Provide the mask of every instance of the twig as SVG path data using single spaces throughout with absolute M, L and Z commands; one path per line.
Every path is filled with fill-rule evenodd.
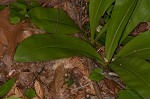
M 30 85 L 34 82 L 36 81 L 34 80 L 37 80 L 39 75 L 42 73 L 45 68 L 45 65 L 43 65 L 43 66 L 39 72 L 36 73 L 38 74 L 34 74 L 35 76 L 35 77 L 29 85 Z
M 84 85 L 71 90 L 71 91 L 75 91 L 81 89 L 83 89 L 88 86 L 92 84 L 94 82 L 90 82 L 90 83 Z
M 102 95 L 99 88 L 98 82 L 94 81 L 93 82 L 93 86 L 97 95 L 97 96 L 99 99 L 103 99 Z
M 98 83 L 99 82 L 93 81 L 93 86 L 97 96 L 99 99 L 103 99 L 102 95 L 100 91 L 100 89 Z M 92 68 L 93 64 L 90 62 L 94 62 L 89 59 L 88 62 L 89 72 L 91 72 L 93 68 L 93 66 Z M 98 66 L 96 66 L 96 67 L 97 67 Z M 94 67 L 95 67 L 95 66 L 94 66 Z

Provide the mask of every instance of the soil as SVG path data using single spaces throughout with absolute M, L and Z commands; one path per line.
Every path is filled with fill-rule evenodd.
M 12 89 L 7 93 L 5 97 L 13 97 L 11 96 L 19 97 L 22 99 L 29 99 L 25 95 L 26 90 L 29 88 L 34 88 L 36 92 L 36 96 L 32 99 L 99 99 L 100 95 L 103 99 L 117 99 L 117 94 L 119 90 L 124 88 L 124 84 L 120 80 L 114 73 L 107 69 L 105 73 L 105 78 L 99 82 L 95 83 L 88 78 L 90 71 L 89 66 L 97 67 L 97 64 L 94 63 L 93 60 L 83 57 L 73 57 L 64 59 L 54 60 L 43 62 L 31 62 L 23 63 L 14 61 L 13 58 L 16 49 L 19 43 L 26 38 L 34 34 L 44 33 L 36 27 L 29 21 L 23 21 L 18 24 L 14 25 L 10 24 L 9 19 L 9 8 L 6 8 L 2 11 L 0 11 L 0 68 L 0 86 L 9 79 L 14 77 L 18 78 L 16 82 Z M 88 11 L 86 7 L 87 1 L 85 0 L 39 0 L 42 6 L 49 7 L 61 8 L 81 27 L 89 21 L 88 16 Z M 130 34 L 135 36 L 139 34 L 141 31 L 145 31 L 150 29 L 148 23 L 143 22 L 138 25 L 137 28 Z M 0 5 L 4 5 L 8 4 L 16 0 L 0 0 Z M 74 82 L 70 87 L 66 82 L 71 79 Z M 99 53 L 103 54 L 104 50 L 102 47 Z M 95 92 L 99 91 L 99 95 Z

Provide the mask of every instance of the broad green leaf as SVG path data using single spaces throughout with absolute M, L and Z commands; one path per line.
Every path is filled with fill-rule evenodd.
M 81 32 L 81 31 L 77 25 L 75 23 L 64 11 L 54 8 L 49 8 L 38 7 L 31 9 L 28 14 L 29 14 L 29 16 L 34 24 L 40 28 L 50 33 L 61 34 L 72 34 L 74 33 Z
M 11 79 L 6 82 L 1 86 L 0 87 L 0 97 L 4 96 L 8 91 L 9 93 L 9 91 L 12 87 L 14 84 L 16 80 L 16 78 L 13 78 Z
M 136 91 L 139 95 L 145 99 L 149 99 L 150 97 L 150 77 L 147 75 L 150 75 L 150 63 L 142 59 L 137 58 L 133 57 L 125 57 L 118 59 L 114 61 L 110 64 L 109 65 L 112 70 L 119 75 L 119 76 L 124 82 L 128 87 Z
M 113 56 L 114 53 L 118 45 L 120 38 L 125 27 L 135 7 L 137 2 L 137 0 L 116 0 L 116 2 L 114 8 L 112 12 L 111 18 L 109 24 L 108 30 L 106 36 L 106 44 L 105 42 L 106 56 L 107 60 L 110 61 Z
M 119 99 L 143 99 L 140 95 L 133 90 L 128 88 L 128 89 L 123 90 L 119 91 L 118 95 Z
M 98 68 L 95 69 L 90 73 L 89 78 L 90 79 L 94 81 L 99 81 L 103 79 L 104 77 L 104 75 L 102 75 L 103 71 L 102 69 Z
M 141 34 L 134 38 L 121 49 L 116 56 L 117 58 L 120 57 L 129 56 L 136 57 L 144 59 L 150 60 L 150 31 L 146 31 L 148 32 L 145 32 Z
M 94 39 L 96 28 L 98 26 L 100 18 L 102 17 L 107 9 L 112 3 L 113 2 L 115 1 L 113 0 L 90 0 L 89 9 L 90 22 L 91 34 L 91 38 Z
M 22 42 L 21 43 L 18 47 L 15 56 L 15 61 L 29 62 L 30 61 L 44 61 L 52 59 L 56 59 L 69 57 L 76 56 L 86 56 L 95 59 L 99 61 L 102 61 L 102 59 L 99 54 L 95 51 L 95 49 L 91 47 L 88 43 L 85 42 L 80 39 L 70 36 L 66 35 L 62 35 L 48 34 L 38 34 L 40 35 L 35 35 L 28 38 Z
M 11 97 L 7 98 L 3 98 L 6 99 L 22 99 L 20 98 L 14 97 Z
M 128 23 L 126 28 L 121 39 L 120 43 L 122 43 L 122 42 L 134 28 L 141 22 L 146 22 L 150 21 L 150 0 L 138 0 L 138 2 L 134 11 L 131 17 L 129 22 Z
M 36 94 L 35 90 L 31 89 L 33 88 L 28 88 L 30 89 L 27 89 L 26 93 L 25 93 L 28 98 L 32 98 L 36 96 Z

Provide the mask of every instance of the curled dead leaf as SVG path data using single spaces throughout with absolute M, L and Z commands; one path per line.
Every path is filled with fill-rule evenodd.
M 37 95 L 40 99 L 44 99 L 44 90 L 42 86 L 39 81 L 36 80 L 34 84 L 34 87 Z
M 16 85 L 15 83 L 11 90 L 7 93 L 5 97 L 17 97 L 23 99 L 27 99 L 27 97 L 25 97 L 21 91 Z
M 26 27 L 29 27 L 29 23 L 24 23 L 26 22 L 22 23 L 22 22 L 18 24 L 14 25 L 9 22 L 9 8 L 5 8 L 4 10 L 0 11 L 0 16 L 1 14 L 0 21 L 0 32 L 1 32 L 0 34 L 2 38 L 2 40 L 0 40 L 1 43 L 2 41 L 2 45 L 0 45 L 1 49 L 2 47 L 1 46 L 6 45 L 7 45 L 7 49 L 4 50 L 7 51 L 4 56 L 3 59 L 2 59 L 5 64 L 10 67 L 12 65 L 13 61 L 13 56 L 15 52 L 16 46 L 18 45 L 19 41 L 20 38 L 23 33 L 22 33 Z M 6 44 L 3 44 L 4 43 Z

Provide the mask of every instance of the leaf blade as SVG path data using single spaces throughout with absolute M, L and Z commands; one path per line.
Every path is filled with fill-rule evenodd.
M 114 53 L 118 45 L 120 38 L 125 27 L 135 7 L 137 0 L 116 0 L 116 1 L 112 14 L 110 21 L 110 22 L 106 36 L 106 44 L 105 42 L 106 56 L 107 60 L 110 61 L 113 56 Z M 118 18 L 116 18 L 116 16 L 121 16 Z
M 90 79 L 94 81 L 99 81 L 103 79 L 104 77 L 104 75 L 102 75 L 103 71 L 101 68 L 96 68 L 93 70 L 92 71 L 89 76 L 89 80 Z
M 150 58 L 150 39 L 149 41 L 150 37 L 150 31 L 149 31 L 142 33 L 143 34 L 137 36 L 137 37 L 134 38 L 129 42 L 120 50 L 116 56 L 116 58 L 120 57 L 129 56 L 136 57 L 149 60 Z
M 9 80 L 3 84 L 0 88 L 0 97 L 4 96 L 12 87 L 16 80 L 16 78 L 13 78 Z
M 95 39 L 94 38 L 96 28 L 98 25 L 100 19 L 103 15 L 104 13 L 107 9 L 114 1 L 115 0 L 90 0 L 89 11 L 90 20 L 91 34 L 91 38 Z
M 34 89 L 30 88 L 29 87 L 26 91 L 25 95 L 29 98 L 34 98 L 36 95 L 36 93 Z
M 141 22 L 145 22 L 150 21 L 150 8 L 149 4 L 150 6 L 150 1 L 148 0 L 138 0 L 137 6 L 136 7 L 130 19 L 129 23 L 128 23 L 126 28 L 124 32 L 120 41 L 121 44 L 122 42 L 134 28 Z
M 112 70 L 115 71 L 124 82 L 124 83 L 132 89 L 133 89 L 141 96 L 145 99 L 149 99 L 150 95 L 149 93 L 150 89 L 150 80 L 148 76 L 147 76 L 149 73 L 150 67 L 150 63 L 142 59 L 137 58 L 133 57 L 123 57 L 125 58 L 121 58 L 116 60 L 109 65 Z
M 127 89 L 119 91 L 118 95 L 119 99 L 144 99 L 140 96 L 138 96 L 140 95 L 133 90 L 129 88 L 127 88 Z
M 65 13 L 64 11 L 58 9 L 52 8 L 45 8 L 41 7 L 38 7 L 31 9 L 28 14 L 34 24 L 40 28 L 45 30 L 46 31 L 50 33 L 63 34 L 71 34 L 79 32 L 81 32 L 80 28 L 76 25 L 74 21 L 66 14 Z M 57 28 L 57 33 L 56 31 Z
M 77 38 L 66 35 L 62 35 L 46 34 L 38 34 L 40 35 L 35 35 L 28 38 L 21 43 L 17 49 L 14 59 L 16 60 L 14 61 L 42 61 L 52 59 L 64 58 L 68 57 L 77 56 L 85 56 L 96 59 L 101 61 L 103 60 L 100 55 L 96 52 L 94 48 L 93 48 L 87 43 Z

